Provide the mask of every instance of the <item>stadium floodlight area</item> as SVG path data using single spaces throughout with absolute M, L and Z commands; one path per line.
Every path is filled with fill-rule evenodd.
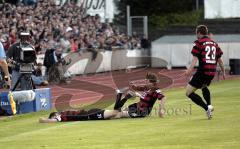
M 130 19 L 130 36 L 134 36 L 132 35 L 136 34 L 141 37 L 144 36 L 148 37 L 148 17 L 146 16 L 131 16 Z
M 127 33 L 129 36 L 133 36 L 135 34 L 141 37 L 144 36 L 148 37 L 148 17 L 146 16 L 131 16 L 130 13 L 130 6 L 127 6 Z

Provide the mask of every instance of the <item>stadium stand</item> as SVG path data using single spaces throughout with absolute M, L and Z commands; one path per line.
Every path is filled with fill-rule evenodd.
M 1 38 L 5 44 L 5 50 L 7 50 L 9 46 L 15 42 L 17 38 L 17 33 L 21 30 L 29 30 L 33 37 L 32 41 L 39 53 L 44 53 L 46 49 L 54 48 L 56 43 L 60 42 L 65 52 L 82 52 L 90 50 L 88 49 L 101 50 L 111 50 L 114 48 L 128 49 L 132 49 L 141 48 L 140 38 L 134 37 L 129 37 L 124 34 L 119 32 L 118 28 L 112 24 L 108 23 L 102 23 L 99 15 L 91 16 L 85 13 L 85 9 L 78 6 L 74 3 L 66 3 L 65 5 L 61 6 L 56 5 L 54 0 L 48 1 L 39 1 L 38 3 L 31 5 L 24 5 L 23 3 L 19 3 L 15 5 L 7 3 L 0 4 L 1 9 L 0 34 Z
M 145 50 L 149 43 L 146 39 L 142 39 L 137 36 L 131 37 L 119 31 L 119 28 L 111 23 L 106 23 L 102 22 L 102 19 L 99 14 L 92 16 L 86 13 L 86 8 L 77 5 L 75 1 L 71 1 L 60 6 L 56 4 L 56 0 L 42 1 L 44 0 L 34 1 L 25 0 L 23 1 L 6 1 L 0 4 L 0 38 L 6 52 L 7 52 L 10 46 L 18 40 L 18 34 L 25 29 L 31 33 L 31 44 L 35 46 L 38 57 L 42 57 L 48 49 L 56 49 L 60 47 L 62 49 L 62 53 L 77 53 L 77 60 L 83 59 L 84 59 L 84 53 L 92 53 L 90 59 L 94 61 L 99 53 L 102 51 L 113 51 L 121 49 L 134 50 L 142 49 L 143 47 Z M 42 75 L 46 74 L 44 70 Z

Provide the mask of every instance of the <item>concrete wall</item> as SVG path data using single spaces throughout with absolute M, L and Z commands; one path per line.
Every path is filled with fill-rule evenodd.
M 123 69 L 132 68 L 149 65 L 151 62 L 150 57 L 146 55 L 148 55 L 148 51 L 146 50 L 114 50 L 116 51 L 111 51 L 99 52 L 96 59 L 92 61 L 92 54 L 91 52 L 87 52 L 80 55 L 79 53 L 66 53 L 65 52 L 64 57 L 67 61 L 71 58 L 71 64 L 65 67 L 71 74 L 84 74 L 100 72 L 104 72 L 114 70 L 119 70 Z M 37 62 L 43 63 L 44 55 L 38 55 L 37 58 Z

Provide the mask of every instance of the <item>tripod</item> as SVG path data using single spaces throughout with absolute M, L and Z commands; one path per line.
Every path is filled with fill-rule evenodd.
M 35 84 L 34 85 L 31 75 L 32 75 L 32 71 L 30 74 L 30 72 L 26 73 L 21 73 L 20 71 L 20 76 L 19 76 L 17 81 L 14 85 L 14 86 L 11 91 L 15 91 L 15 90 L 17 87 L 20 82 L 21 84 L 20 83 L 21 90 L 31 90 L 36 89 Z M 20 101 L 16 101 L 17 112 L 18 114 L 20 113 L 19 108 L 20 110 L 20 103 L 21 105 Z M 25 87 L 24 88 L 22 87 L 24 83 Z
M 33 81 L 31 75 L 33 74 L 31 73 L 21 73 L 16 83 L 12 89 L 12 91 L 16 91 L 15 90 L 20 82 L 25 84 L 25 86 L 23 89 L 22 86 L 21 84 L 21 90 L 31 90 L 36 89 L 36 87 Z

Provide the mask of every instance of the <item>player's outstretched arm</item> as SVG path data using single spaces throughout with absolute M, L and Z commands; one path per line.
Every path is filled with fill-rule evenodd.
M 54 123 L 58 122 L 57 119 L 51 119 L 40 117 L 39 119 L 39 123 Z
M 135 91 L 143 91 L 145 88 L 142 86 L 138 86 L 134 84 L 131 83 L 129 86 L 129 89 Z
M 225 72 L 223 60 L 220 58 L 219 57 L 218 62 L 222 72 L 223 78 L 225 81 Z
M 158 89 L 158 87 L 153 87 L 153 85 L 151 84 L 142 85 L 138 85 L 130 84 L 130 90 L 137 91 L 145 91 L 151 89 Z
M 165 105 L 166 97 L 163 97 L 160 101 L 158 114 L 159 116 L 159 117 L 163 118 L 165 113 Z

